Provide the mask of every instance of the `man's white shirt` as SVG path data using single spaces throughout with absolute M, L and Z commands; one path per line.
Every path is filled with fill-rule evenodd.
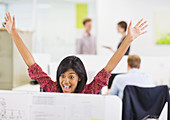
M 110 94 L 112 95 L 116 95 L 120 97 L 122 99 L 123 97 L 123 93 L 124 89 L 126 86 L 127 85 L 132 85 L 142 87 L 155 87 L 155 83 L 153 81 L 151 76 L 147 74 L 142 73 L 138 70 L 140 69 L 132 69 L 128 71 L 128 73 L 120 75 L 117 75 L 114 80 L 111 87 Z

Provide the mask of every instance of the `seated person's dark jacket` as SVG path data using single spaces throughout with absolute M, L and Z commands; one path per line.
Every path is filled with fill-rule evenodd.
M 150 88 L 143 88 L 135 86 L 126 86 L 124 91 L 123 104 L 122 120 L 140 120 L 144 118 L 148 115 L 154 116 L 158 116 L 160 115 L 163 108 L 166 102 L 168 102 L 168 120 L 170 120 L 170 106 L 169 91 L 167 86 L 161 86 Z

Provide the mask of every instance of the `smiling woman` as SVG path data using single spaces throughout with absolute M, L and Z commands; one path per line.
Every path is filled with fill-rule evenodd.
M 99 93 L 102 88 L 107 85 L 108 81 L 109 81 L 110 73 L 108 73 L 103 69 L 95 76 L 93 81 L 89 84 L 86 84 L 87 80 L 87 76 L 85 68 L 82 62 L 78 57 L 74 56 L 68 56 L 62 60 L 57 70 L 57 81 L 52 81 L 50 77 L 44 72 L 42 70 L 40 66 L 35 63 L 28 68 L 29 75 L 31 79 L 37 80 L 39 83 L 41 88 L 47 92 L 74 93 L 97 94 L 98 93 Z

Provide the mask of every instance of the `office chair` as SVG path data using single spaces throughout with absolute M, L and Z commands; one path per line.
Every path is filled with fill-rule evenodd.
M 170 120 L 170 104 L 169 91 L 167 86 L 161 86 L 150 88 L 145 88 L 134 86 L 129 86 L 129 85 L 125 87 L 123 99 L 123 107 L 122 116 L 122 120 L 141 120 L 145 118 L 145 117 L 149 115 L 150 116 L 155 116 L 159 117 L 164 107 L 166 102 L 168 102 L 168 120 Z

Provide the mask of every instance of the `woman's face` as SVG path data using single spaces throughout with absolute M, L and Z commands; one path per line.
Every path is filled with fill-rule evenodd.
M 63 91 L 63 93 L 74 93 L 78 83 L 80 80 L 77 74 L 74 70 L 70 69 L 68 69 L 65 73 L 61 74 L 59 80 L 60 85 Z
M 117 27 L 117 31 L 120 33 L 124 33 L 125 32 L 124 28 L 122 28 L 119 24 Z

